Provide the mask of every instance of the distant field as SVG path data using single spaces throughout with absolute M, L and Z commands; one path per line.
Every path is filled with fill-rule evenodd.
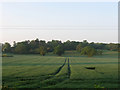
M 114 51 L 104 51 L 103 55 L 99 56 L 90 57 L 84 56 L 80 56 L 80 54 L 75 51 L 67 51 L 63 56 L 59 57 L 55 55 L 50 53 L 45 56 L 35 55 L 13 55 L 13 57 L 3 57 L 3 65 L 2 69 L 3 69 L 2 73 L 3 80 L 3 84 L 5 87 L 16 88 L 98 88 L 96 87 L 105 88 L 117 88 L 118 86 L 118 53 Z M 84 67 L 95 67 L 95 69 L 87 69 Z

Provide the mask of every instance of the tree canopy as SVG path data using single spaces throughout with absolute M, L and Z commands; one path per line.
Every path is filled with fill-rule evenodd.
M 40 54 L 44 56 L 46 53 L 46 48 L 44 46 L 40 46 Z
M 83 55 L 88 55 L 86 56 L 91 57 L 96 54 L 96 50 L 92 47 L 91 46 L 87 46 L 83 48 L 80 54 Z
M 117 42 L 116 44 L 114 43 L 108 43 L 110 44 L 102 43 L 97 43 L 91 42 L 90 44 L 87 40 L 83 40 L 83 42 L 73 41 L 67 40 L 66 42 L 62 42 L 58 40 L 54 40 L 50 41 L 47 42 L 43 40 L 36 39 L 34 40 L 28 40 L 20 42 L 17 42 L 16 44 L 15 40 L 13 46 L 12 46 L 7 42 L 3 44 L 2 45 L 2 52 L 5 53 L 10 53 L 25 54 L 39 54 L 44 55 L 49 52 L 53 52 L 57 54 L 58 55 L 62 55 L 64 51 L 69 50 L 76 50 L 82 54 L 87 54 L 87 56 L 89 51 L 90 52 L 92 53 L 89 53 L 89 57 L 90 56 L 96 55 L 94 54 L 95 50 L 97 53 L 95 54 L 103 55 L 102 54 L 102 50 L 106 50 L 119 51 L 120 53 L 120 49 L 117 47 L 120 46 Z
M 64 53 L 64 49 L 62 45 L 59 45 L 54 48 L 54 53 L 60 56 Z
M 9 43 L 5 43 L 2 47 L 2 51 L 5 52 L 9 53 L 10 51 L 11 53 L 11 45 Z

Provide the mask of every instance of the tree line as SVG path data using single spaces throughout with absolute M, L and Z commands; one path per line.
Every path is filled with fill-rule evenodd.
M 87 40 L 83 40 L 82 42 L 75 41 L 71 41 L 67 40 L 66 42 L 62 42 L 58 40 L 54 40 L 50 41 L 47 42 L 43 40 L 36 39 L 34 40 L 28 40 L 20 42 L 17 42 L 17 44 L 14 40 L 13 44 L 14 42 L 13 46 L 9 45 L 11 44 L 7 42 L 3 44 L 2 45 L 2 52 L 4 53 L 8 53 L 23 54 L 40 54 L 44 56 L 45 54 L 49 52 L 53 52 L 55 54 L 59 55 L 59 56 L 63 54 L 65 52 L 63 51 L 73 50 L 77 50 L 82 55 L 92 56 L 98 54 L 102 54 L 102 50 L 109 50 L 116 51 L 120 51 L 119 47 L 118 49 L 119 44 L 111 43 L 108 44 L 104 43 L 97 43 L 91 42 L 90 44 Z

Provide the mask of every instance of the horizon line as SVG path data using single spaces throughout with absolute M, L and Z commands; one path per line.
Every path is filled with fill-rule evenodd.
M 98 41 L 100 42 L 96 41 L 88 41 L 87 39 L 79 40 L 71 40 L 69 39 L 64 41 L 59 39 L 54 39 L 48 40 L 36 38 L 37 39 L 28 39 L 16 41 L 14 42 L 18 43 L 19 42 L 30 41 L 38 39 L 40 41 L 45 41 L 46 43 L 53 40 L 60 41 L 63 43 L 68 41 L 73 42 L 71 41 L 80 42 L 84 42 L 82 41 L 87 40 L 88 43 L 93 43 L 91 42 L 98 43 L 111 44 L 109 43 L 119 44 L 120 42 L 119 41 L 117 42 L 102 42 Z M 3 43 L 8 43 L 13 44 L 14 41 L 11 42 L 7 41 L 2 41 L 4 42 L 0 42 L 0 43 L 5 44 Z

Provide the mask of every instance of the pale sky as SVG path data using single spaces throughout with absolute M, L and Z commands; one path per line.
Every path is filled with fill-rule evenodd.
M 17 3 L 1 3 L 0 6 L 1 6 L 0 11 L 1 11 L 0 16 L 2 20 L 0 23 L 0 27 L 1 27 L 0 31 L 2 35 L 2 40 L 1 38 L 0 42 L 8 42 L 12 43 L 14 41 L 30 40 L 38 38 L 44 40 L 48 41 L 53 39 L 58 40 L 66 41 L 67 40 L 71 40 L 82 41 L 86 39 L 90 42 L 108 42 L 106 43 L 113 42 L 118 42 L 118 3 L 116 2 L 66 2 L 58 2 L 60 3 L 54 2 L 44 2 L 46 3 L 40 2 L 21 2 Z

